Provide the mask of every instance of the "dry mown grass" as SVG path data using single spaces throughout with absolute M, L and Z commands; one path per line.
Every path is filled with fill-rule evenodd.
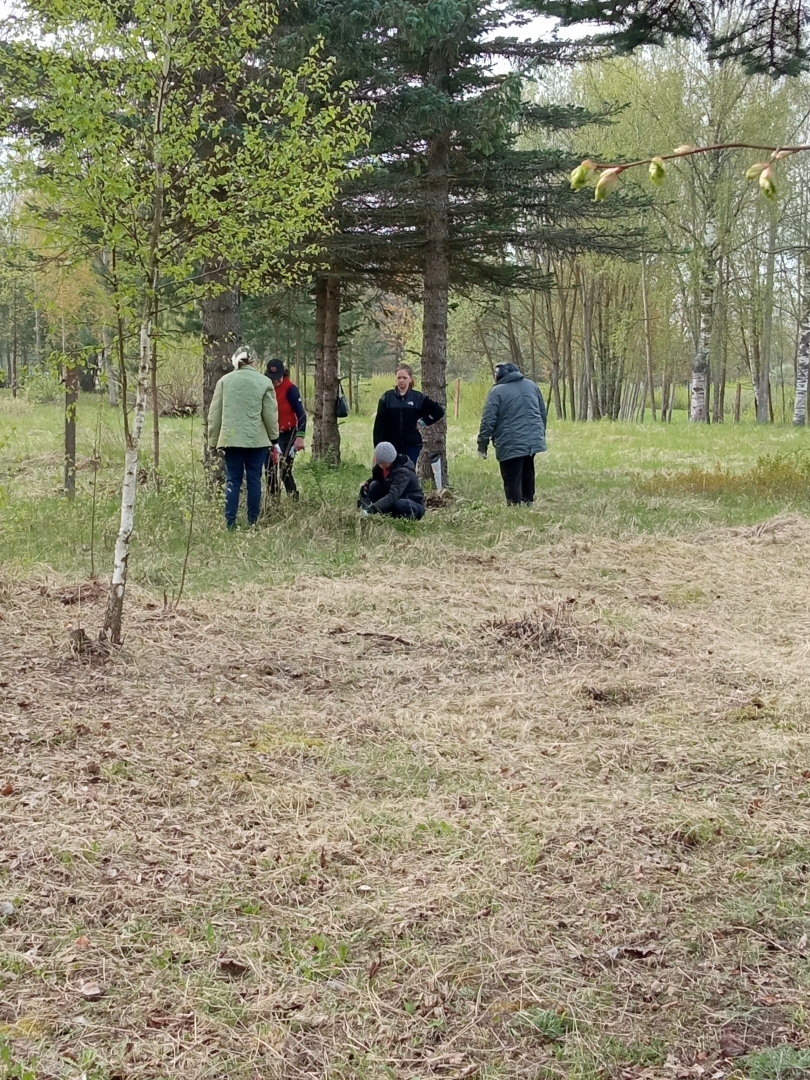
M 510 556 L 505 542 L 483 557 L 439 551 L 421 577 L 395 577 L 389 560 L 372 554 L 362 577 L 299 580 L 296 591 L 261 589 L 195 604 L 174 617 L 131 594 L 127 644 L 109 663 L 72 656 L 67 634 L 80 612 L 63 581 L 0 579 L 0 899 L 16 910 L 0 919 L 0 1072 L 41 1077 L 128 1078 L 361 1078 L 562 1077 L 799 1079 L 810 1061 L 807 896 L 810 879 L 810 753 L 808 749 L 808 523 L 794 519 L 758 534 L 716 533 L 695 543 L 647 540 L 564 543 Z M 79 615 L 90 630 L 99 622 L 101 599 L 90 591 Z

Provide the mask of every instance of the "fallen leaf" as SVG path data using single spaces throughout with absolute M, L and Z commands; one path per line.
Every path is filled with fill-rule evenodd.
M 80 987 L 80 994 L 87 1000 L 97 1000 L 103 996 L 103 990 L 96 982 L 83 982 Z
M 5 796 L 9 796 L 13 794 L 14 790 L 13 784 L 9 780 L 3 787 L 0 791 L 0 795 Z
M 800 953 L 805 950 L 807 946 L 808 942 L 808 936 L 806 933 L 802 935 L 797 944 L 797 948 Z
M 78 949 L 82 950 L 86 949 L 90 947 L 90 942 L 88 938 L 84 935 L 80 935 L 76 940 L 75 944 Z
M 9 916 L 14 914 L 15 910 L 13 903 L 8 901 L 0 902 L 0 916 Z
M 722 1057 L 730 1059 L 738 1058 L 744 1056 L 747 1052 L 746 1046 L 739 1038 L 730 1032 L 722 1033 L 719 1040 L 719 1048 Z

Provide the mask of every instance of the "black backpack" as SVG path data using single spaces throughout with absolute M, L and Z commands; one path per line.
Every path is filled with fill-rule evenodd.
M 343 419 L 349 417 L 349 405 L 346 397 L 343 391 L 342 380 L 338 379 L 338 383 L 337 394 L 335 404 L 335 414 L 337 419 Z

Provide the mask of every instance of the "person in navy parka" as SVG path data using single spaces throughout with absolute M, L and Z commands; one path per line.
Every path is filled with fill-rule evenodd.
M 545 401 L 537 384 L 526 378 L 513 363 L 505 363 L 495 366 L 495 384 L 489 392 L 484 407 L 477 441 L 479 457 L 486 459 L 489 442 L 493 442 L 502 477 L 507 504 L 532 506 L 535 492 L 535 454 L 546 451 L 546 433 L 547 411 Z

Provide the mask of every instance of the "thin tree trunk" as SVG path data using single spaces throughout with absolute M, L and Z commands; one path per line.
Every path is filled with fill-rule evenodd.
M 562 419 L 566 415 L 560 393 L 560 355 L 553 313 L 553 306 L 550 291 L 546 291 L 544 299 L 546 308 L 547 324 L 547 337 L 550 356 L 552 394 L 557 418 Z M 535 375 L 534 345 L 532 345 L 532 379 L 536 382 Z M 535 294 L 533 294 L 532 324 L 533 322 L 532 341 L 534 336 L 534 300 Z
M 770 385 L 770 358 L 772 335 L 775 259 L 778 222 L 777 210 L 771 206 L 768 239 L 768 249 L 765 274 L 761 358 L 757 399 L 757 423 L 773 422 Z
M 315 282 L 314 296 L 315 314 L 314 320 L 315 330 L 312 425 L 313 429 L 313 436 L 312 443 L 314 456 L 316 451 L 316 445 L 322 423 L 323 411 L 323 399 L 322 384 L 324 364 L 324 345 L 327 299 L 327 277 L 318 275 Z
M 110 406 L 115 407 L 118 403 L 118 380 L 112 359 L 113 337 L 112 329 L 106 325 L 102 328 L 103 348 L 102 353 L 102 370 L 105 372 L 108 384 L 108 398 Z
M 739 424 L 741 417 L 741 402 L 742 384 L 738 381 L 736 385 L 734 411 L 734 422 Z
M 241 323 L 238 291 L 227 286 L 229 267 L 221 260 L 212 260 L 203 267 L 205 281 L 212 286 L 200 304 L 203 356 L 203 424 L 204 458 L 206 468 L 210 471 L 213 463 L 219 460 L 208 449 L 208 415 L 216 384 L 222 376 L 232 370 L 230 358 L 241 341 Z M 219 470 L 215 469 L 209 475 L 209 484 Z
M 449 159 L 447 138 L 443 135 L 431 138 L 428 149 L 427 188 L 425 195 L 426 219 L 426 238 L 423 289 L 422 391 L 446 409 L 446 360 L 449 271 Z M 431 459 L 437 454 L 441 460 L 442 486 L 450 486 L 446 448 L 447 416 L 428 427 L 424 435 L 424 452 L 420 459 L 420 475 L 423 480 L 432 480 Z
M 158 352 L 157 344 L 158 302 L 155 298 L 150 358 L 151 400 L 153 420 L 153 470 L 156 489 L 160 489 L 159 473 L 160 461 L 160 438 L 158 385 L 157 376 Z
M 507 339 L 509 345 L 511 361 L 521 370 L 523 365 L 521 347 L 515 329 L 510 300 L 508 296 L 503 298 L 502 302 L 506 325 Z
M 583 280 L 582 289 L 583 355 L 582 392 L 580 399 L 579 416 L 580 421 L 597 418 L 597 404 L 594 385 L 594 376 L 592 348 L 593 289 L 587 290 Z
M 795 393 L 793 419 L 793 425 L 798 426 L 805 426 L 807 419 L 808 374 L 810 370 L 810 258 L 806 253 L 805 258 L 803 277 L 803 293 L 801 301 L 801 320 L 799 340 L 796 359 Z
M 79 375 L 77 366 L 74 359 L 64 356 L 64 363 L 65 407 L 64 422 L 64 490 L 68 498 L 73 499 L 75 495 L 76 483 L 76 425 L 79 384 Z
M 644 330 L 647 377 L 647 384 L 649 388 L 652 420 L 656 422 L 656 407 L 653 374 L 652 352 L 650 322 L 645 268 L 646 258 L 643 257 L 641 263 L 641 283 L 644 319 Z M 644 411 L 642 407 L 642 422 L 644 417 Z
M 335 408 L 338 392 L 339 366 L 339 326 L 341 295 L 341 282 L 338 274 L 330 274 L 325 279 L 322 295 L 323 303 L 323 317 L 321 359 L 320 366 L 316 352 L 316 406 L 315 427 L 312 446 L 312 451 L 314 459 L 325 459 L 335 465 L 340 464 L 340 435 Z
M 705 246 L 704 264 L 701 277 L 700 298 L 700 326 L 697 346 L 692 366 L 690 420 L 694 423 L 708 423 L 709 416 L 708 411 L 707 391 L 713 314 L 714 310 L 715 260 L 713 252 L 714 242 L 714 232 L 707 228 L 707 242 Z
M 490 371 L 491 375 L 494 381 L 495 365 L 488 342 L 487 343 L 486 335 L 479 319 L 475 318 L 474 323 L 475 329 L 482 346 Z
M 12 288 L 12 351 L 11 382 L 12 398 L 16 399 L 18 390 L 18 349 L 19 343 L 18 339 L 17 294 L 16 281 L 13 281 Z
M 115 544 L 114 563 L 109 589 L 102 636 L 113 645 L 120 645 L 130 542 L 134 527 L 134 514 L 138 475 L 138 457 L 148 398 L 151 358 L 152 316 L 155 304 L 159 270 L 158 249 L 161 231 L 164 197 L 163 165 L 161 147 L 163 116 L 171 71 L 170 56 L 171 43 L 167 35 L 163 42 L 165 51 L 163 73 L 158 92 L 153 123 L 154 145 L 154 159 L 153 170 L 154 181 L 152 218 L 146 268 L 140 335 L 139 362 L 136 387 L 136 397 L 131 427 L 126 433 L 125 469 L 122 490 L 120 525 Z

